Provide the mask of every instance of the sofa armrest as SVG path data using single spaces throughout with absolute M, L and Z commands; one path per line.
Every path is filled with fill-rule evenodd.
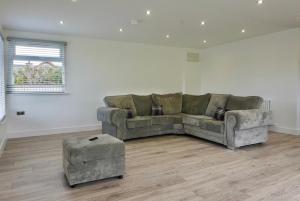
M 97 111 L 97 117 L 98 121 L 100 121 L 108 123 L 118 127 L 123 124 L 126 120 L 127 118 L 127 114 L 126 110 L 117 108 L 103 107 L 99 107 Z
M 239 110 L 229 111 L 225 113 L 225 125 L 229 124 L 236 130 L 240 130 L 254 128 L 264 126 L 268 126 L 272 124 L 272 113 L 269 111 L 264 111 L 257 109 L 253 109 L 249 110 Z

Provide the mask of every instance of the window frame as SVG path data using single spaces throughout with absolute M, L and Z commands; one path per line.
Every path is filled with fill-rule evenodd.
M 3 65 L 2 68 L 4 69 L 0 70 L 3 72 L 2 78 L 3 76 L 3 80 L 0 80 L 0 82 L 3 82 L 3 87 L 2 92 L 3 94 L 0 94 L 1 97 L 3 95 L 3 100 L 4 113 L 2 117 L 0 115 L 0 126 L 3 123 L 6 117 L 6 102 L 5 89 L 6 91 L 5 86 L 5 60 L 4 62 L 5 58 L 5 39 L 3 34 L 0 29 L 0 40 L 2 40 L 3 45 L 2 49 L 3 53 L 2 58 L 3 59 L 2 64 Z M 1 89 L 0 91 L 1 93 Z
M 68 94 L 66 88 L 66 60 L 67 42 L 46 40 L 35 39 L 23 38 L 11 37 L 7 37 L 7 73 L 8 77 L 6 85 L 6 92 L 9 94 L 39 94 L 43 95 L 52 94 Z M 22 85 L 18 88 L 22 89 L 20 91 L 16 90 L 18 87 L 14 83 L 13 68 L 14 70 L 14 60 L 35 61 L 48 62 L 50 58 L 51 62 L 62 62 L 62 85 L 35 85 L 37 86 L 29 85 Z M 55 58 L 55 57 L 32 56 L 28 56 L 16 55 L 15 51 L 17 45 L 24 46 L 32 46 L 50 48 L 60 48 L 60 57 Z M 44 91 L 40 89 L 48 89 Z

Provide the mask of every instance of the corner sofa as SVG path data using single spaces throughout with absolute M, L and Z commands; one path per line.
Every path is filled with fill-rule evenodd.
M 97 115 L 98 120 L 102 122 L 102 131 L 123 140 L 159 135 L 170 134 L 187 134 L 222 144 L 231 149 L 253 144 L 266 142 L 268 135 L 268 126 L 271 125 L 271 112 L 260 110 L 263 100 L 261 97 L 254 96 L 242 97 L 225 94 L 207 94 L 199 96 L 179 93 L 161 95 L 155 94 L 142 96 L 138 95 L 130 95 L 110 96 L 104 97 L 105 107 L 98 108 Z M 224 119 L 216 120 L 215 116 L 220 108 L 224 110 Z M 159 106 L 163 115 L 153 115 L 153 106 Z

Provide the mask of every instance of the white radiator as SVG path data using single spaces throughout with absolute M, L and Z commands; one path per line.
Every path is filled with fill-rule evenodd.
M 264 100 L 262 104 L 261 109 L 264 111 L 271 111 L 271 100 Z

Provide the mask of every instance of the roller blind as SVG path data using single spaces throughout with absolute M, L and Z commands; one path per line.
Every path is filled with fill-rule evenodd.
M 5 90 L 4 73 L 4 41 L 2 36 L 0 32 L 0 122 L 4 119 L 5 115 Z
M 47 41 L 28 39 L 14 38 L 8 37 L 8 74 L 7 93 L 65 93 L 65 60 L 66 42 Z

